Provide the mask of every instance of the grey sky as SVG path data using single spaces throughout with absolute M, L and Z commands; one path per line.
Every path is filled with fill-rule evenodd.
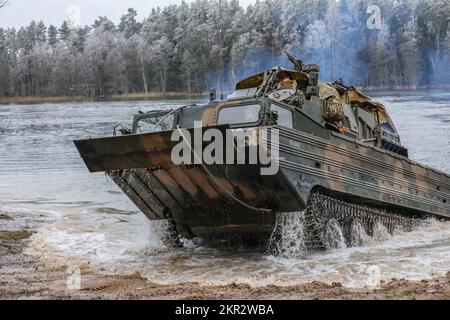
M 163 7 L 170 4 L 176 4 L 181 3 L 181 0 L 128 0 L 126 1 L 112 0 L 32 0 L 10 0 L 11 3 L 5 8 L 0 9 L 0 27 L 18 27 L 28 25 L 30 21 L 34 20 L 38 21 L 43 20 L 47 25 L 52 24 L 59 26 L 66 19 L 70 16 L 70 8 L 74 5 L 80 8 L 81 25 L 92 24 L 97 17 L 106 15 L 115 22 L 119 21 L 121 15 L 125 13 L 128 7 L 133 7 L 138 11 L 139 19 L 142 19 L 150 13 L 151 9 L 158 6 Z M 240 0 L 240 3 L 245 6 L 257 0 Z M 191 2 L 191 0 L 186 0 L 186 2 Z

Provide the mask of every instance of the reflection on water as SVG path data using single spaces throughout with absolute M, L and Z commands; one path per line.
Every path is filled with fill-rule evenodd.
M 110 272 L 129 273 L 137 271 L 152 281 L 160 283 L 198 282 L 207 284 L 220 284 L 238 282 L 259 286 L 268 284 L 289 285 L 317 280 L 328 282 L 338 281 L 348 286 L 360 287 L 367 285 L 371 266 L 379 268 L 382 279 L 398 278 L 421 279 L 443 274 L 450 270 L 450 223 L 432 221 L 415 232 L 388 237 L 386 241 L 378 241 L 387 235 L 381 233 L 378 239 L 361 236 L 364 247 L 335 250 L 304 256 L 301 244 L 292 240 L 294 234 L 301 236 L 301 214 L 298 221 L 292 214 L 283 218 L 293 227 L 284 234 L 284 240 L 288 246 L 285 254 L 277 257 L 244 250 L 232 251 L 220 251 L 187 241 L 184 249 L 168 249 L 161 242 L 161 233 L 165 231 L 161 224 L 148 221 L 115 186 L 102 174 L 89 174 L 72 143 L 73 139 L 110 135 L 115 124 L 119 122 L 131 127 L 132 115 L 139 110 L 163 109 L 183 105 L 186 101 L 174 100 L 169 101 L 55 104 L 26 106 L 0 106 L 0 212 L 13 217 L 12 221 L 0 220 L 1 229 L 13 228 L 15 223 L 43 226 L 34 237 L 29 252 L 40 256 L 49 265 L 65 265 L 74 264 Z M 374 94 L 386 103 L 404 143 L 410 150 L 411 158 L 450 173 L 450 135 L 448 131 L 450 120 L 450 94 L 442 92 L 414 92 L 402 93 L 383 92 Z

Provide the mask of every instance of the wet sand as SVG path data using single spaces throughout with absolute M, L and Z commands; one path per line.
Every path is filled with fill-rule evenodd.
M 171 300 L 182 299 L 408 299 L 450 299 L 450 272 L 444 277 L 426 281 L 414 282 L 403 280 L 394 280 L 384 284 L 378 289 L 351 289 L 342 287 L 340 283 L 328 284 L 316 282 L 288 287 L 269 286 L 255 288 L 242 284 L 234 284 L 223 286 L 204 286 L 194 283 L 186 283 L 174 285 L 160 285 L 149 282 L 138 274 L 130 276 L 115 276 L 103 275 L 98 272 L 86 269 L 81 271 L 81 289 L 68 290 L 67 285 L 67 274 L 65 269 L 52 269 L 45 266 L 36 258 L 26 254 L 25 250 L 30 242 L 29 238 L 34 231 L 26 229 L 9 230 L 5 231 L 0 230 L 0 299 L 167 299 Z M 0 218 L 3 222 L 10 218 L 5 215 Z

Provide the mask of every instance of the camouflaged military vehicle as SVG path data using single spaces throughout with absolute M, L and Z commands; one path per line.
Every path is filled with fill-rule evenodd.
M 340 81 L 329 83 L 319 81 L 319 65 L 306 65 L 289 55 L 294 67 L 290 69 L 276 67 L 238 82 L 235 91 L 224 101 L 216 101 L 213 93 L 210 103 L 203 105 L 191 105 L 171 110 L 152 111 L 135 115 L 132 130 L 122 129 L 122 136 L 74 141 L 90 172 L 105 172 L 150 220 L 169 220 L 175 233 L 185 238 L 196 237 L 219 241 L 237 238 L 252 244 L 266 242 L 273 234 L 278 215 L 289 211 L 305 215 L 306 243 L 311 248 L 322 248 L 326 246 L 327 234 L 342 230 L 348 244 L 357 244 L 353 230 L 363 228 L 370 236 L 376 227 L 383 226 L 392 232 L 397 228 L 410 229 L 425 217 L 450 218 L 450 175 L 409 160 L 407 149 L 402 146 L 399 135 L 384 106 L 368 97 L 353 87 L 346 86 Z M 182 136 L 194 132 L 195 121 L 202 121 L 203 129 L 215 128 L 223 134 L 245 132 L 245 148 L 228 148 L 214 151 L 226 155 L 248 152 L 260 143 L 261 128 L 273 131 L 265 136 L 268 155 L 277 147 L 279 169 L 275 174 L 261 175 L 263 164 L 231 162 L 205 163 L 174 163 L 172 153 L 178 141 L 173 141 L 174 132 L 180 131 Z M 193 146 L 188 144 L 194 159 L 208 143 Z M 273 139 L 276 130 L 278 139 Z

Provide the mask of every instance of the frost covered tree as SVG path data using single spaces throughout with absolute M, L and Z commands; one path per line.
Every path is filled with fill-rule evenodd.
M 168 73 L 173 51 L 173 45 L 167 37 L 164 36 L 154 42 L 151 49 L 151 60 L 159 76 L 159 82 L 162 94 L 165 95 L 167 89 L 167 85 Z
M 235 82 L 248 75 L 262 71 L 274 65 L 291 66 L 281 51 L 286 49 L 307 63 L 321 64 L 323 80 L 343 78 L 345 82 L 361 86 L 385 88 L 420 87 L 437 86 L 450 83 L 450 0 L 423 1 L 413 0 L 378 1 L 382 22 L 378 28 L 369 28 L 367 22 L 371 15 L 368 8 L 375 3 L 370 0 L 260 0 L 244 9 L 237 0 L 194 0 L 151 10 L 141 22 L 137 17 L 137 11 L 130 7 L 116 24 L 107 17 L 98 17 L 91 26 L 77 27 L 66 21 L 59 26 L 47 25 L 42 21 L 34 21 L 20 28 L 0 28 L 0 96 L 55 95 L 77 95 L 96 96 L 145 92 L 204 92 L 219 85 L 222 73 L 226 91 L 231 90 Z M 0 0 L 0 4 L 6 5 L 6 0 Z
M 125 38 L 129 39 L 130 38 L 134 35 L 139 34 L 142 26 L 142 24 L 136 21 L 137 12 L 134 8 L 129 8 L 127 14 L 122 16 L 121 19 L 120 23 L 118 26 L 118 31 L 124 34 Z
M 8 6 L 9 1 L 10 0 L 0 0 L 0 8 L 5 7 L 7 4 Z
M 96 26 L 93 31 L 89 36 L 86 41 L 85 53 L 86 61 L 92 73 L 91 85 L 97 95 L 105 95 L 109 93 L 110 87 L 114 76 L 112 71 L 112 69 L 117 67 L 117 65 L 108 65 L 107 63 L 111 53 L 115 51 L 116 39 L 112 22 L 107 19 L 102 19 L 102 21 L 95 24 Z M 108 61 L 114 60 L 113 58 Z
M 47 33 L 47 37 L 49 45 L 53 46 L 57 44 L 58 42 L 58 31 L 56 27 L 52 25 L 51 24 L 48 28 Z

